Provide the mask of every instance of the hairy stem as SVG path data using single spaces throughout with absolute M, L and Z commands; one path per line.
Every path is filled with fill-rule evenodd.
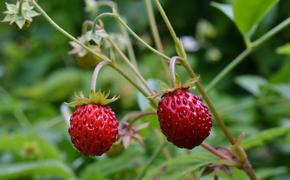
M 142 112 L 138 114 L 134 119 L 130 121 L 128 129 L 131 129 L 134 123 L 135 123 L 142 118 L 146 116 L 155 115 L 156 115 L 156 112 Z
M 204 143 L 202 143 L 201 146 L 205 149 L 214 154 L 222 159 L 232 161 L 232 159 L 224 154 L 222 153 L 218 150 L 208 144 Z
M 108 63 L 105 61 L 101 61 L 101 62 L 97 64 L 93 72 L 93 74 L 91 80 L 91 84 L 90 82 L 91 88 L 90 86 L 91 91 L 96 92 L 96 81 L 99 73 L 102 67 L 106 65 Z
M 104 13 L 100 15 L 95 18 L 94 23 L 97 24 L 98 20 L 103 18 L 106 17 L 111 17 L 117 20 L 118 20 L 119 23 L 124 26 L 133 37 L 146 47 L 151 51 L 154 53 L 167 60 L 170 60 L 170 58 L 164 54 L 160 52 L 152 47 L 142 39 L 127 25 L 117 14 L 113 13 Z
M 175 32 L 162 7 L 159 1 L 160 0 L 155 0 L 155 2 L 170 32 L 170 33 L 174 40 L 177 48 L 177 53 L 181 55 L 182 58 L 180 58 L 182 64 L 193 79 L 197 79 L 198 77 L 192 69 L 190 65 L 189 65 L 187 61 L 186 54 L 182 45 L 178 39 Z M 229 141 L 232 145 L 233 145 L 237 144 L 233 136 L 228 129 L 227 129 L 220 116 L 209 97 L 208 96 L 202 84 L 198 81 L 197 80 L 196 85 L 196 86 L 201 95 L 206 102 L 208 106 L 214 117 L 226 136 Z M 243 168 L 252 179 L 256 179 L 255 173 L 254 172 L 250 165 L 245 152 L 243 148 L 239 145 L 237 150 L 238 154 L 242 154 L 246 156 L 239 156 L 239 159 L 245 159 L 248 164 L 248 170 L 247 168 Z
M 226 127 L 221 118 L 219 114 L 215 108 L 213 104 L 205 91 L 205 90 L 202 84 L 198 81 L 196 82 L 196 86 L 201 95 L 206 102 L 209 108 L 212 113 L 218 124 L 222 129 L 227 138 L 230 142 L 231 144 L 235 144 L 235 142 L 234 138 L 227 128 Z M 194 72 L 190 66 L 186 61 L 182 61 L 182 64 L 185 68 L 191 77 L 195 79 L 199 77 L 194 73 Z
M 18 13 L 20 15 L 22 15 L 22 12 L 24 0 L 20 0 L 19 4 L 20 2 L 19 6 Z
M 105 61 L 110 62 L 111 60 L 107 57 L 91 49 L 82 43 L 70 34 L 67 32 L 52 20 L 46 12 L 39 6 L 37 2 L 33 0 L 32 2 L 36 8 L 45 18 L 51 25 L 65 36 L 76 43 L 80 46 L 85 49 L 89 52 L 93 54 L 97 57 L 104 60 Z
M 113 42 L 111 38 L 108 38 L 109 42 L 112 44 L 113 48 L 117 51 L 128 66 L 130 67 L 137 77 L 142 83 L 148 91 L 152 97 L 155 94 L 153 90 L 150 87 L 144 78 L 138 70 L 136 66 L 134 66 L 131 62 L 118 46 Z
M 271 38 L 285 28 L 290 25 L 290 17 L 288 17 L 288 18 L 272 29 L 261 37 L 255 41 L 250 45 L 249 45 L 247 49 L 246 49 L 239 55 L 229 64 L 210 82 L 206 89 L 208 91 L 209 91 L 216 85 L 227 75 L 240 63 L 246 59 L 249 55 L 252 52 L 259 47 L 265 42 Z
M 72 41 L 76 42 L 79 45 L 85 49 L 89 52 L 93 54 L 97 57 L 104 60 L 104 61 L 108 62 L 110 66 L 128 81 L 146 97 L 147 97 L 151 96 L 140 86 L 132 79 L 131 79 L 129 75 L 125 72 L 117 65 L 113 63 L 110 62 L 112 62 L 108 57 L 98 53 L 83 44 L 78 40 L 70 34 L 63 29 L 51 19 L 47 13 L 39 6 L 37 2 L 33 0 L 32 2 L 36 8 L 44 17 L 54 28 L 60 32 L 65 36 Z M 149 98 L 149 100 L 151 104 L 153 107 L 157 107 L 157 104 L 153 99 Z M 95 27 L 95 26 L 96 25 L 92 26 Z
M 178 56 L 174 56 L 176 57 L 172 57 L 170 61 L 169 68 L 170 77 L 173 89 L 174 88 L 176 88 L 176 79 L 175 74 L 176 76 L 175 71 L 175 69 L 176 61 L 180 59 L 179 58 Z
M 175 44 L 178 40 L 177 36 L 167 16 L 166 15 L 166 14 L 159 1 L 160 0 L 154 0 L 157 7 L 167 27 L 172 37 L 175 42 Z
M 144 0 L 145 2 L 147 12 L 152 35 L 153 35 L 153 39 L 156 47 L 158 51 L 164 53 L 164 49 L 162 43 L 159 32 L 158 31 L 157 24 L 155 18 L 155 17 L 152 6 L 152 0 Z M 164 58 L 162 57 L 160 57 L 161 62 L 165 73 L 164 73 L 167 80 L 170 81 L 169 70 L 168 66 Z
M 183 46 L 181 42 L 177 36 L 174 30 L 174 29 L 171 24 L 159 0 L 154 0 L 157 7 L 166 25 L 166 26 L 170 33 L 172 38 L 173 38 L 175 45 L 176 50 L 178 55 L 187 60 L 187 56 Z
M 146 97 L 150 97 L 150 95 L 132 79 L 131 79 L 129 75 L 121 69 L 120 68 L 120 67 L 115 64 L 111 63 L 110 66 L 126 79 L 128 81 Z M 157 102 L 152 99 L 153 98 L 148 98 L 148 101 L 149 99 L 151 106 L 152 104 L 152 107 L 156 108 L 157 106 Z
M 138 68 L 136 58 L 132 44 L 131 39 L 130 39 L 128 34 L 126 30 L 123 26 L 119 24 L 123 35 L 125 36 L 128 41 L 128 43 L 126 44 L 129 57 L 130 57 L 130 59 L 134 65 Z M 98 6 L 107 6 L 111 8 L 112 9 L 112 13 L 115 13 L 119 15 L 119 12 L 118 7 L 115 2 L 111 1 L 107 1 L 103 0 L 102 1 L 98 1 Z

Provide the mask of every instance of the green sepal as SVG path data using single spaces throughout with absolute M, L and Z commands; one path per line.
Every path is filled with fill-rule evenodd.
M 75 100 L 67 104 L 72 107 L 80 106 L 88 104 L 106 105 L 115 101 L 119 98 L 119 96 L 115 96 L 111 98 L 108 98 L 110 93 L 111 92 L 106 93 L 99 91 L 95 92 L 91 91 L 89 95 L 89 98 L 85 97 L 82 92 L 78 95 L 76 93 L 75 98 Z
M 18 0 L 16 4 L 12 4 L 6 3 L 6 11 L 4 11 L 4 15 L 5 13 L 6 15 L 2 21 L 3 22 L 7 22 L 11 24 L 15 24 L 21 29 L 26 26 L 29 26 L 32 21 L 34 17 L 40 15 L 40 14 L 32 9 L 35 8 L 28 3 L 30 2 L 23 2 L 22 6 L 20 7 L 20 6 L 20 2 Z M 20 9 L 21 8 L 21 12 Z

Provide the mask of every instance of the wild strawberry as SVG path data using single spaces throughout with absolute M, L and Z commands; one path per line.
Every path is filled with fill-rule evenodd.
M 69 104 L 77 107 L 70 119 L 70 127 L 68 131 L 70 135 L 72 142 L 77 149 L 86 155 L 90 156 L 101 155 L 105 152 L 109 150 L 113 143 L 117 140 L 118 134 L 118 122 L 113 111 L 108 107 L 104 105 L 116 99 L 116 97 L 110 100 L 106 99 L 107 95 L 106 95 L 99 92 L 95 93 L 91 93 L 89 99 L 82 96 L 75 99 L 77 100 Z
M 199 97 L 192 94 L 188 91 L 188 88 L 178 88 L 173 91 L 165 93 L 162 97 L 157 109 L 157 112 L 161 128 L 163 133 L 167 138 L 171 142 L 175 145 L 181 148 L 185 148 L 190 149 L 201 144 L 205 138 L 209 136 L 212 125 L 211 116 L 208 111 L 207 107 L 202 101 Z

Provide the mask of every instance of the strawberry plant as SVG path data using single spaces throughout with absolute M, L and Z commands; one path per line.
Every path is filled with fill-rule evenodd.
M 8 153 L 7 157 L 1 155 L 0 162 L 8 161 L 8 165 L 0 168 L 0 179 L 23 178 L 103 179 L 206 179 L 211 177 L 225 179 L 254 179 L 270 178 L 277 174 L 286 174 L 290 166 L 281 166 L 268 171 L 266 168 L 256 169 L 257 163 L 249 150 L 277 137 L 289 136 L 290 129 L 288 125 L 268 129 L 260 132 L 254 123 L 248 123 L 252 118 L 262 119 L 268 117 L 284 119 L 285 124 L 289 123 L 289 62 L 272 78 L 273 84 L 264 78 L 251 75 L 237 76 L 235 80 L 238 85 L 254 95 L 240 100 L 234 89 L 231 95 L 218 89 L 226 82 L 232 72 L 253 53 L 259 52 L 262 45 L 288 27 L 290 23 L 290 16 L 266 32 L 257 33 L 263 19 L 272 12 L 278 0 L 261 1 L 236 0 L 231 4 L 212 2 L 211 6 L 220 11 L 228 18 L 228 22 L 233 22 L 240 33 L 246 49 L 226 65 L 214 76 L 209 71 L 214 68 L 208 64 L 203 68 L 195 65 L 191 54 L 202 48 L 206 52 L 204 57 L 214 64 L 224 56 L 211 42 L 217 35 L 215 28 L 210 22 L 203 20 L 197 24 L 196 40 L 192 37 L 180 37 L 173 25 L 179 21 L 166 14 L 167 10 L 159 0 L 144 0 L 140 7 L 144 12 L 134 13 L 147 17 L 152 38 L 147 38 L 138 34 L 129 24 L 119 9 L 118 2 L 86 0 L 86 19 L 82 19 L 80 35 L 75 37 L 50 16 L 46 7 L 50 3 L 33 0 L 15 0 L 15 2 L 6 1 L 3 22 L 16 26 L 21 30 L 40 31 L 34 22 L 41 19 L 59 34 L 56 39 L 64 38 L 61 46 L 70 45 L 71 50 L 65 49 L 80 67 L 64 70 L 54 74 L 38 85 L 19 89 L 15 93 L 24 99 L 22 104 L 10 96 L 10 92 L 3 89 L 3 102 L 10 102 L 12 111 L 3 110 L 4 114 L 12 113 L 26 131 L 32 129 L 32 133 L 9 136 L 5 135 L 0 138 L 8 146 L 0 145 L 0 152 Z M 60 106 L 63 122 L 60 126 L 61 132 L 66 135 L 66 140 L 53 142 L 59 144 L 59 149 L 55 149 L 53 143 L 47 142 L 44 137 L 34 138 L 44 128 L 34 125 L 26 116 L 26 112 L 39 108 L 37 104 L 33 106 L 33 98 L 38 99 L 53 111 L 51 104 L 65 101 Z M 53 49 L 58 40 L 49 40 L 44 31 L 41 35 L 41 43 L 51 42 Z M 277 53 L 289 55 L 289 43 L 277 49 Z M 48 61 L 39 72 L 32 66 L 31 79 L 49 66 Z M 126 110 L 118 102 L 132 102 L 132 106 Z M 140 60 L 142 55 L 138 50 L 146 51 L 148 57 L 145 62 Z M 257 107 L 257 112 L 251 111 L 245 116 L 239 114 L 250 108 Z M 163 42 L 163 32 L 170 36 L 171 43 Z M 54 129 L 54 124 L 46 124 L 44 129 Z M 230 104 L 227 109 L 223 110 L 223 102 Z M 102 68 L 106 76 L 98 77 Z M 257 135 L 250 137 L 244 134 L 252 132 Z M 109 99 L 109 91 L 116 95 Z M 159 28 L 158 23 L 163 23 L 164 29 Z M 206 79 L 200 68 L 206 70 Z M 246 107 L 242 110 L 235 111 L 235 108 Z M 280 148 L 289 149 L 289 138 L 288 145 Z M 73 92 L 77 94 L 72 101 Z M 47 135 L 54 136 L 58 133 L 52 133 Z M 60 155 L 64 151 L 66 158 Z M 145 63 L 156 63 L 149 66 Z M 277 103 L 277 99 L 285 101 Z M 138 101 L 139 109 L 135 108 Z M 151 79 L 146 76 L 151 73 Z M 97 78 L 100 83 L 97 88 Z M 56 52 L 62 56 L 63 52 Z M 41 112 L 35 112 L 36 116 Z M 119 83 L 118 87 L 112 88 Z

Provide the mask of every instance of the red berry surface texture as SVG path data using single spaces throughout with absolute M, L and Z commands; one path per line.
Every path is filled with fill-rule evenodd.
M 87 105 L 77 106 L 75 111 L 72 116 L 70 120 L 70 127 L 68 131 L 70 135 L 71 140 L 74 145 L 78 150 L 86 155 L 91 156 L 98 156 L 109 150 L 113 143 L 117 140 L 118 136 L 118 122 L 113 111 L 112 112 L 111 108 L 100 105 L 92 104 L 85 104 Z
M 158 119 L 159 117 L 160 126 L 164 135 L 166 136 L 168 141 L 181 148 L 191 149 L 199 145 L 209 136 L 212 125 L 211 115 L 210 115 L 207 107 L 202 101 L 199 97 L 192 94 L 188 91 L 188 88 L 179 88 L 170 92 L 166 92 L 162 97 L 157 109 Z

